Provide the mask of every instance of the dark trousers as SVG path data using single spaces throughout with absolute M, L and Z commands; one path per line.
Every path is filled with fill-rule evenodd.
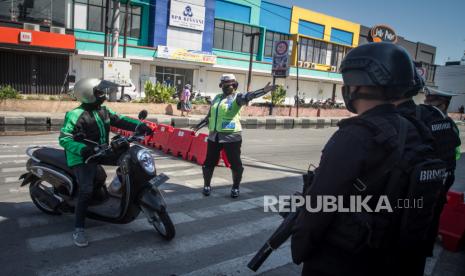
M 77 165 L 73 167 L 73 171 L 77 181 L 78 185 L 78 198 L 77 203 L 75 209 L 75 228 L 85 228 L 85 219 L 88 206 L 92 199 L 93 195 L 101 186 L 105 184 L 106 174 L 102 167 L 96 163 L 90 163 L 88 164 L 83 164 Z
M 207 153 L 206 159 L 204 164 L 204 168 L 209 171 L 210 178 L 213 172 L 216 165 L 218 164 L 221 150 L 224 149 L 229 162 L 230 162 L 233 175 L 234 188 L 238 188 L 241 180 L 243 170 L 244 170 L 240 156 L 241 154 L 241 147 L 242 141 L 223 143 L 215 142 L 208 140 Z M 209 187 L 209 179 L 205 181 L 207 182 Z M 204 173 L 204 178 L 206 177 Z

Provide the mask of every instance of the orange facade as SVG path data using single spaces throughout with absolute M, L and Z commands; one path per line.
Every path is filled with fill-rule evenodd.
M 0 27 L 0 43 L 14 44 L 19 45 L 26 45 L 38 47 L 42 47 L 63 49 L 73 51 L 75 48 L 75 38 L 73 35 L 52 33 L 48 32 L 34 31 L 15 28 L 4 27 Z

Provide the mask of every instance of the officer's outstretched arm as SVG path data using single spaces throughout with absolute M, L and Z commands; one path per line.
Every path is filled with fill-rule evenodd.
M 277 85 L 270 85 L 270 81 L 264 88 L 252 92 L 248 92 L 244 94 L 243 95 L 242 100 L 248 103 L 249 102 L 254 99 L 257 98 L 258 98 L 266 94 L 271 91 L 273 91 L 276 89 Z

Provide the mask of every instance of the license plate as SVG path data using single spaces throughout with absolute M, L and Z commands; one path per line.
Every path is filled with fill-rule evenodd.
M 149 182 L 151 185 L 158 187 L 167 181 L 169 178 L 168 176 L 162 173 L 157 176 L 151 179 Z

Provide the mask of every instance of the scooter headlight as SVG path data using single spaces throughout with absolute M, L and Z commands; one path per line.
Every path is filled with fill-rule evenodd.
M 141 166 L 147 173 L 151 175 L 155 174 L 155 166 L 153 158 L 150 152 L 146 150 L 140 150 L 137 154 L 137 158 Z

